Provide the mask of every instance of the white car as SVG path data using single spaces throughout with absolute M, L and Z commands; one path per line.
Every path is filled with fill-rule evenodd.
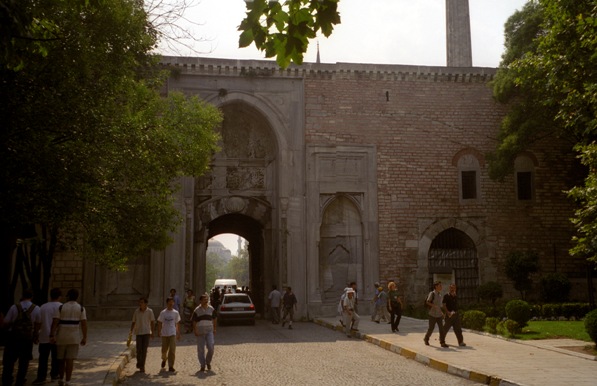
M 218 308 L 217 317 L 218 324 L 222 325 L 226 323 L 235 321 L 242 322 L 247 322 L 253 326 L 255 323 L 255 307 L 249 295 L 244 293 L 229 293 L 224 295 Z

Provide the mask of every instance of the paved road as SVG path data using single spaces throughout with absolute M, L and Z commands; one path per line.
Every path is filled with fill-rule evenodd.
M 295 323 L 293 331 L 258 319 L 256 326 L 231 326 L 219 327 L 216 336 L 216 349 L 211 372 L 199 373 L 194 335 L 184 335 L 177 348 L 176 373 L 160 370 L 160 353 L 159 340 L 155 339 L 149 349 L 145 375 L 137 372 L 134 359 L 126 365 L 121 382 L 126 386 L 139 385 L 228 385 L 355 385 L 476 385 L 476 383 L 445 373 L 440 372 L 359 339 L 346 337 L 342 334 L 330 333 L 330 329 L 311 323 Z

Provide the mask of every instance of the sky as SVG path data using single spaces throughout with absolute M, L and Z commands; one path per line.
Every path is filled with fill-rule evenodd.
M 315 62 L 319 42 L 321 63 L 360 63 L 446 66 L 445 0 L 340 0 L 339 5 L 341 24 L 336 26 L 331 36 L 326 39 L 323 35 L 311 41 L 304 62 Z M 252 46 L 240 49 L 238 45 L 239 33 L 237 29 L 246 12 L 244 0 L 187 0 L 195 3 L 185 11 L 184 17 L 197 25 L 181 23 L 203 42 L 185 42 L 193 46 L 193 50 L 181 46 L 175 51 L 162 46 L 160 53 L 167 55 L 236 59 L 266 59 L 263 54 Z M 473 65 L 479 67 L 498 67 L 503 50 L 503 27 L 508 17 L 525 4 L 527 0 L 469 0 L 472 42 Z
M 319 43 L 321 63 L 362 63 L 446 66 L 445 0 L 340 0 L 339 7 L 341 22 L 328 39 L 322 36 L 312 40 L 304 62 L 315 62 Z M 162 47 L 160 51 L 163 55 L 190 56 L 233 59 L 265 59 L 264 54 L 253 47 L 238 48 L 239 33 L 237 29 L 246 12 L 244 0 L 186 0 L 194 2 L 186 11 L 183 17 L 196 24 L 181 24 L 203 42 L 186 41 L 186 45 L 192 45 L 192 50 L 181 46 L 174 50 Z M 472 42 L 473 65 L 479 67 L 498 67 L 503 50 L 503 26 L 507 19 L 525 4 L 527 0 L 469 0 Z M 237 234 L 225 234 L 214 237 L 235 254 L 237 250 Z

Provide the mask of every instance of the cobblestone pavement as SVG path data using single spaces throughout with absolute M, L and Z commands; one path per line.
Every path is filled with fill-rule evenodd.
M 171 373 L 160 368 L 160 340 L 154 338 L 149 347 L 145 374 L 139 373 L 135 367 L 135 359 L 128 363 L 123 370 L 121 382 L 126 386 L 139 385 L 259 385 L 392 385 L 475 385 L 476 383 L 445 373 L 434 370 L 420 363 L 405 358 L 359 339 L 346 337 L 342 334 L 330 333 L 330 329 L 311 323 L 295 323 L 292 330 L 259 319 L 255 326 L 229 326 L 219 327 L 216 336 L 216 346 L 211 371 L 204 373 L 199 372 L 195 339 L 192 334 L 185 334 L 177 346 L 175 368 L 177 372 Z

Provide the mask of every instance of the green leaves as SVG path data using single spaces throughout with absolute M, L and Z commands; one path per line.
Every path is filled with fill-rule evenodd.
M 169 241 L 169 235 L 180 223 L 178 211 L 172 206 L 172 196 L 177 188 L 172 182 L 180 175 L 201 175 L 207 168 L 218 139 L 213 129 L 221 122 L 220 111 L 194 98 L 173 94 L 165 98 L 159 94 L 166 75 L 157 65 L 158 59 L 151 54 L 156 35 L 140 2 L 133 0 L 102 0 L 98 1 L 60 1 L 42 2 L 27 10 L 36 22 L 29 30 L 37 38 L 20 42 L 18 53 L 25 64 L 18 69 L 8 66 L 0 67 L 0 119 L 2 123 L 0 157 L 3 168 L 0 196 L 0 221 L 6 229 L 33 224 L 51 224 L 81 239 L 72 241 L 71 248 L 85 246 L 84 255 L 113 268 L 122 268 L 127 260 L 136 258 L 150 249 L 163 249 Z
M 281 3 L 277 1 L 255 0 L 246 3 L 247 11 L 246 16 L 241 23 L 238 29 L 241 33 L 239 40 L 239 47 L 247 47 L 254 42 L 256 48 L 264 52 L 266 57 L 275 57 L 279 66 L 285 68 L 292 62 L 302 65 L 304 53 L 308 50 L 309 39 L 315 38 L 319 31 L 327 37 L 331 35 L 333 26 L 340 23 L 340 16 L 337 10 L 338 0 L 286 0 Z

